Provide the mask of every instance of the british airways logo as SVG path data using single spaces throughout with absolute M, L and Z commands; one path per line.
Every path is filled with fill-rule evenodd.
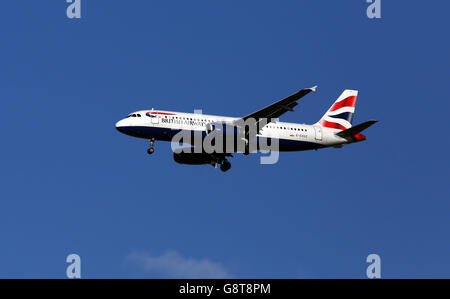
M 333 105 L 319 122 L 323 127 L 331 128 L 335 129 L 344 130 L 348 129 L 352 126 L 352 122 L 357 98 L 357 92 L 353 91 L 345 91 L 337 101 Z

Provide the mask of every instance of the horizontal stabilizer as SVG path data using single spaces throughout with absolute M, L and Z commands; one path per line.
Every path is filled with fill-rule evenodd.
M 336 134 L 338 136 L 344 138 L 353 138 L 354 136 L 368 128 L 379 121 L 375 120 L 371 120 L 369 121 L 368 121 L 352 127 L 346 130 L 340 132 Z

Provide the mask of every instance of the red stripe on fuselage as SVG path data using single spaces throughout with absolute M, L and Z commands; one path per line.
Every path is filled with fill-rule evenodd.
M 343 107 L 355 107 L 357 97 L 355 96 L 350 96 L 345 99 L 341 101 L 334 104 L 329 111 L 331 111 L 329 112 L 335 111 Z
M 175 115 L 177 114 L 171 113 L 157 112 L 150 112 L 150 114 L 166 115 Z

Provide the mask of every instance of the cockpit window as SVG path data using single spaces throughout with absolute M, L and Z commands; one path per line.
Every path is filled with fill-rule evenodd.
M 135 117 L 142 117 L 142 115 L 140 114 L 130 114 L 124 118 Z

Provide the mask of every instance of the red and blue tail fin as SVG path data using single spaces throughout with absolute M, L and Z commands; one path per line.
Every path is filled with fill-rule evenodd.
M 324 115 L 318 123 L 322 126 L 327 128 L 331 128 L 340 130 L 344 130 L 348 129 L 352 127 L 352 122 L 355 111 L 355 107 L 357 99 L 358 91 L 356 90 L 345 90 Z

